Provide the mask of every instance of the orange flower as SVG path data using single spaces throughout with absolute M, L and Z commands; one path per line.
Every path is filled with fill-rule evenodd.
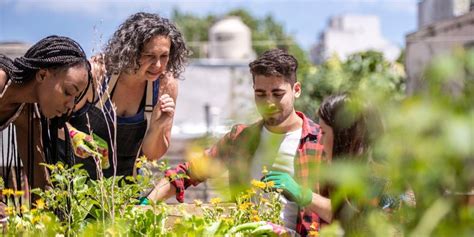
M 310 224 L 310 229 L 313 230 L 317 230 L 319 226 L 320 225 L 316 222 L 312 222 L 311 226 Z
M 251 221 L 255 222 L 260 221 L 260 217 L 258 215 L 254 215 L 251 217 Z

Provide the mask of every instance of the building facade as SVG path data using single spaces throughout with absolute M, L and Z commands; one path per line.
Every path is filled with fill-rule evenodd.
M 465 8 L 471 10 L 459 16 L 452 15 L 452 8 L 447 7 L 443 10 L 436 8 L 427 8 L 428 4 L 442 3 L 432 0 L 428 0 L 420 2 L 419 7 L 424 9 L 419 10 L 420 14 L 431 15 L 439 14 L 442 16 L 452 16 L 431 22 L 432 23 L 423 22 L 419 22 L 420 28 L 416 32 L 406 35 L 406 51 L 405 66 L 407 74 L 407 93 L 410 94 L 423 89 L 425 84 L 422 75 L 427 66 L 434 57 L 451 51 L 457 47 L 470 48 L 474 47 L 474 11 L 470 8 Z M 465 1 L 443 0 L 444 4 Z M 420 21 L 426 21 L 420 17 Z M 434 12 L 429 12 L 430 9 Z
M 380 21 L 378 17 L 373 15 L 339 15 L 331 18 L 326 29 L 321 33 L 319 41 L 311 50 L 311 55 L 312 61 L 316 64 L 321 64 L 327 59 L 335 54 L 344 61 L 349 55 L 359 52 L 370 50 L 374 50 L 382 52 L 388 61 L 394 61 L 400 56 L 400 48 L 383 37 L 381 30 Z

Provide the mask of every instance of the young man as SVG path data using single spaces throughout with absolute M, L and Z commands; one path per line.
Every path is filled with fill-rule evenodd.
M 274 49 L 266 52 L 260 57 L 249 65 L 253 77 L 255 100 L 259 112 L 263 119 L 253 125 L 236 125 L 207 152 L 209 156 L 226 165 L 229 170 L 229 181 L 231 187 L 243 187 L 249 184 L 251 179 L 267 181 L 274 181 L 276 187 L 281 188 L 284 196 L 281 201 L 285 204 L 282 217 L 286 227 L 293 229 L 302 235 L 306 235 L 311 225 L 323 221 L 328 222 L 332 219 L 330 199 L 320 195 L 317 187 L 315 166 L 320 160 L 322 149 L 319 126 L 304 115 L 294 110 L 294 101 L 301 93 L 301 85 L 296 79 L 297 62 L 294 57 L 279 49 Z M 176 195 L 178 201 L 182 202 L 184 198 L 184 190 L 191 185 L 196 185 L 208 178 L 216 175 L 214 170 L 208 170 L 209 174 L 199 174 L 193 173 L 193 164 L 188 162 L 166 172 L 167 177 L 177 173 L 186 173 L 191 179 L 179 179 L 172 182 L 163 179 L 150 194 L 148 198 L 152 200 L 163 200 L 172 196 Z M 263 178 L 261 172 L 264 165 L 270 172 Z M 243 190 L 238 188 L 232 191 L 238 191 Z

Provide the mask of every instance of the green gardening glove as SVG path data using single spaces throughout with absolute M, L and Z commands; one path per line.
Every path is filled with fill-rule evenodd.
M 149 200 L 147 197 L 140 197 L 139 200 L 139 205 L 143 206 L 150 205 L 150 201 Z
M 282 194 L 290 201 L 296 202 L 300 207 L 307 206 L 312 200 L 312 192 L 309 188 L 305 188 L 301 186 L 287 173 L 276 171 L 270 171 L 267 175 L 263 177 L 262 182 L 268 182 L 273 181 L 274 183 L 273 189 L 279 189 L 283 190 Z

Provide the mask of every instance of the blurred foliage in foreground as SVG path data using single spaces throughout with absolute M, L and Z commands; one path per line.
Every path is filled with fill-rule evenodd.
M 321 70 L 323 74 L 318 76 L 318 82 L 335 81 L 328 84 L 319 84 L 315 82 L 315 91 L 325 86 L 337 88 L 338 77 L 356 68 L 364 68 L 361 75 L 354 72 L 353 76 L 358 75 L 360 82 L 339 85 L 339 88 L 346 87 L 354 94 L 376 106 L 383 118 L 385 130 L 381 138 L 374 144 L 372 158 L 379 161 L 378 165 L 366 165 L 350 161 L 333 162 L 330 166 L 322 168 L 322 178 L 338 187 L 332 198 L 334 203 L 340 202 L 342 198 L 350 196 L 355 203 L 367 203 L 375 197 L 374 193 L 380 192 L 377 186 L 367 182 L 369 177 L 382 177 L 390 183 L 383 192 L 401 196 L 407 190 L 413 190 L 416 198 L 416 206 L 401 205 L 400 209 L 386 212 L 376 208 L 367 208 L 358 215 L 355 226 L 350 226 L 343 231 L 348 236 L 474 236 L 474 69 L 474 50 L 467 51 L 459 49 L 450 54 L 435 58 L 424 74 L 424 78 L 427 85 L 426 89 L 406 98 L 393 100 L 398 97 L 398 79 L 389 73 L 385 76 L 389 82 L 385 87 L 371 80 L 381 76 L 382 70 L 372 70 L 385 66 L 373 61 L 358 61 L 359 66 L 355 67 L 353 62 L 337 64 L 340 69 L 335 70 L 332 62 L 327 62 Z M 338 236 L 342 233 L 338 222 L 323 231 L 322 236 Z M 320 78 L 324 76 L 333 78 Z M 370 66 L 373 62 L 375 67 Z
M 150 186 L 150 182 L 159 178 L 152 174 L 151 169 L 158 169 L 162 171 L 167 168 L 166 163 L 148 162 L 146 158 L 140 157 L 137 166 L 141 166 L 141 174 L 135 178 L 130 176 L 123 179 L 119 177 L 101 178 L 97 180 L 89 180 L 87 172 L 80 168 L 81 164 L 70 167 L 66 166 L 61 163 L 54 165 L 45 165 L 51 172 L 51 188 L 46 190 L 34 190 L 40 197 L 32 206 L 21 202 L 21 198 L 26 192 L 3 188 L 0 182 L 0 189 L 6 200 L 7 205 L 5 210 L 8 215 L 1 232 L 2 236 L 122 236 L 256 236 L 275 236 L 279 234 L 283 235 L 289 232 L 281 226 L 280 213 L 282 206 L 279 200 L 282 194 L 274 189 L 274 181 L 264 182 L 253 180 L 249 189 L 239 195 L 234 204 L 222 204 L 220 198 L 212 198 L 209 204 L 204 204 L 199 200 L 195 200 L 195 209 L 186 209 L 186 205 L 169 206 L 162 202 L 156 203 L 152 202 L 147 206 L 139 205 L 139 193 Z M 185 178 L 181 174 L 174 178 Z

